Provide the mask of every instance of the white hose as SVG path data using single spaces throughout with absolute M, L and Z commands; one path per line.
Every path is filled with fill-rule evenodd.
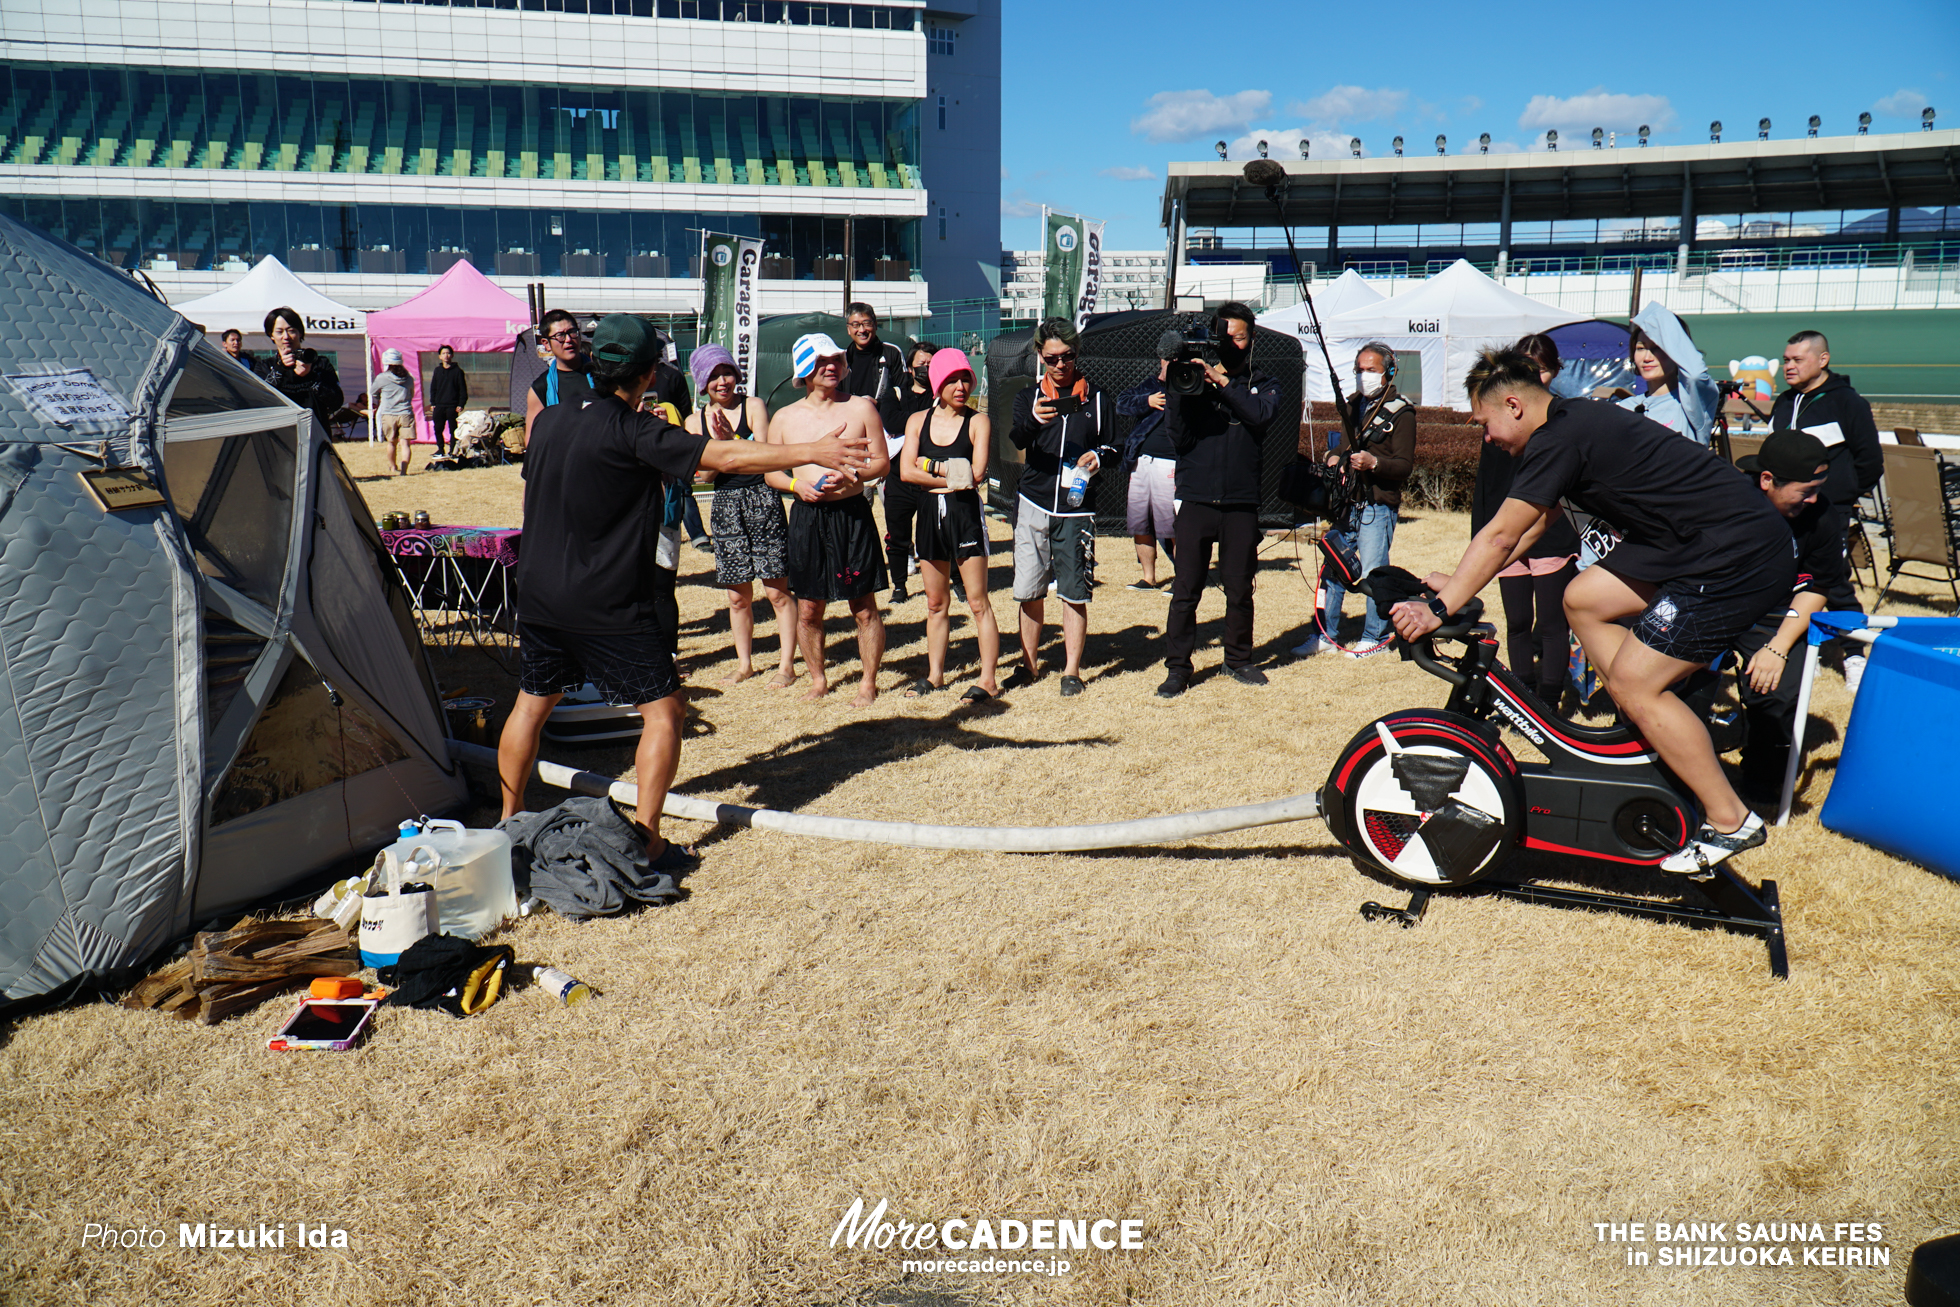
M 1180 841 L 1206 835 L 1319 817 L 1318 796 L 1305 794 L 1250 805 L 1096 825 L 1057 827 L 1003 827 L 943 826 L 804 815 L 713 802 L 669 792 L 662 812 L 666 816 L 830 839 L 891 844 L 912 847 L 1032 853 L 1147 846 Z M 638 806 L 637 785 L 542 760 L 536 766 L 537 777 L 550 785 L 587 795 L 610 796 L 623 805 Z M 452 740 L 450 750 L 459 761 L 496 768 L 496 750 Z

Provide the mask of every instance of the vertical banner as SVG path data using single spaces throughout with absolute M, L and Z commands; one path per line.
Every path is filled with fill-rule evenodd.
M 716 343 L 728 348 L 742 372 L 744 386 L 752 385 L 757 331 L 756 284 L 763 245 L 762 240 L 704 232 L 702 265 L 703 295 L 700 344 Z
M 1090 223 L 1080 217 L 1044 209 L 1045 261 L 1043 316 L 1069 318 L 1079 329 L 1096 309 L 1101 273 L 1102 223 Z

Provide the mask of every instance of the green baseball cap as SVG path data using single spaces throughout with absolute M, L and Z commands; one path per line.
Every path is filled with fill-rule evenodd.
M 607 316 L 599 322 L 592 339 L 592 356 L 612 366 L 626 366 L 637 372 L 659 361 L 664 355 L 664 345 L 654 328 L 647 320 L 635 314 L 615 313 Z

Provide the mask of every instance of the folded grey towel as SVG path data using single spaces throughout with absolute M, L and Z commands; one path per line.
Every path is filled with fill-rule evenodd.
M 519 896 L 534 895 L 558 913 L 576 921 L 619 913 L 634 903 L 668 903 L 680 897 L 680 890 L 671 874 L 654 870 L 647 857 L 643 835 L 611 798 L 577 796 L 541 813 L 520 813 L 498 824 L 512 839 L 512 873 Z

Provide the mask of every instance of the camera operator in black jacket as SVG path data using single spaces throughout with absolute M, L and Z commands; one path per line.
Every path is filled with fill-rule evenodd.
M 1178 458 L 1175 574 L 1165 639 L 1167 676 L 1156 692 L 1159 697 L 1174 698 L 1188 687 L 1196 638 L 1196 608 L 1209 570 L 1214 542 L 1219 548 L 1219 569 L 1227 603 L 1223 643 L 1225 667 L 1239 683 L 1262 687 L 1268 680 L 1253 664 L 1253 578 L 1257 563 L 1261 490 L 1261 446 L 1280 406 L 1280 387 L 1270 376 L 1250 370 L 1255 321 L 1250 308 L 1233 301 L 1218 309 L 1212 327 L 1220 362 L 1203 364 L 1204 380 L 1198 394 L 1173 394 L 1166 408 L 1166 423 Z

